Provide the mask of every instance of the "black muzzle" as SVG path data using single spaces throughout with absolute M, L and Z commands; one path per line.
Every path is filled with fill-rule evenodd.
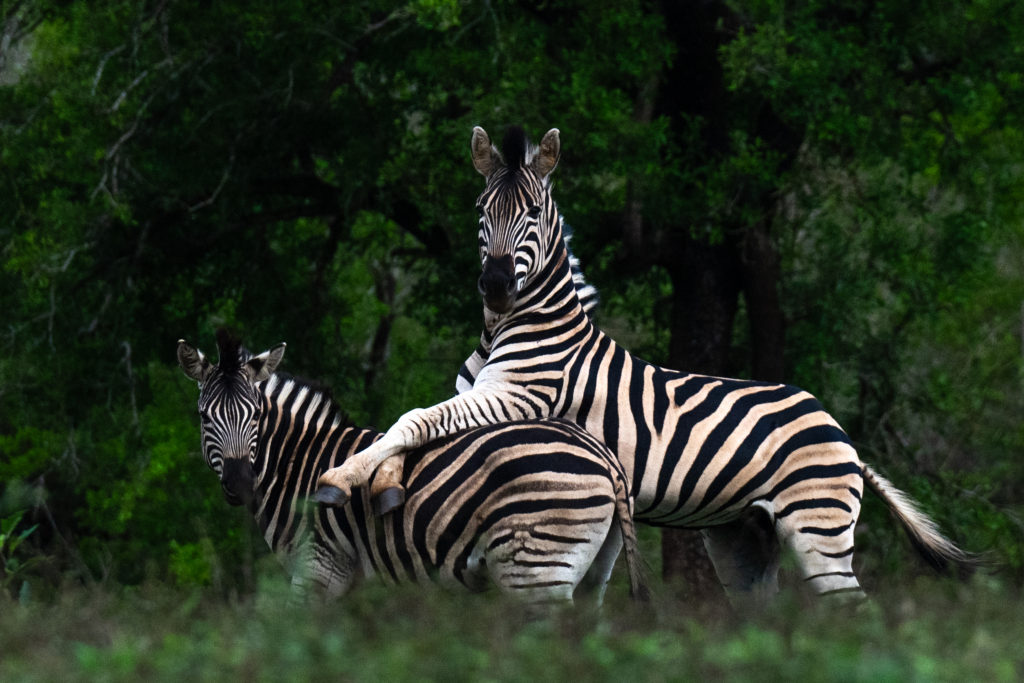
M 255 478 L 252 466 L 247 459 L 233 459 L 224 460 L 221 476 L 221 482 L 227 502 L 235 506 L 244 505 L 248 506 L 254 499 L 254 486 Z
M 500 257 L 488 257 L 478 282 L 478 289 L 487 308 L 496 313 L 506 313 L 513 307 L 518 293 L 512 255 L 505 255 Z

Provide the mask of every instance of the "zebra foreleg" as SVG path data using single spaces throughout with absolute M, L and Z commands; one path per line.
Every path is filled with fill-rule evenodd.
M 387 459 L 380 465 L 373 476 L 370 489 L 373 508 L 376 515 L 382 516 L 394 510 L 405 503 L 405 489 L 402 483 L 402 479 L 404 468 L 404 458 L 399 456 Z
M 310 604 L 314 599 L 331 601 L 347 593 L 354 581 L 356 571 L 354 561 L 350 556 L 333 551 L 329 546 L 319 542 L 303 543 L 297 551 L 294 559 L 291 563 L 291 602 L 295 604 Z
M 334 506 L 343 505 L 351 496 L 351 489 L 366 483 L 374 471 L 389 458 L 422 445 L 426 442 L 478 427 L 518 419 L 534 419 L 542 416 L 542 407 L 527 396 L 503 389 L 487 389 L 479 378 L 474 389 L 426 409 L 415 409 L 406 413 L 378 440 L 362 451 L 349 458 L 340 466 L 328 470 L 320 476 L 314 498 L 319 502 Z
M 319 503 L 337 507 L 344 505 L 350 500 L 352 488 L 367 483 L 374 471 L 392 456 L 398 456 L 404 450 L 421 445 L 426 439 L 418 439 L 405 428 L 409 425 L 410 418 L 423 411 L 418 409 L 406 414 L 379 439 L 362 451 L 347 459 L 341 466 L 329 469 L 318 478 L 316 494 L 312 497 Z M 387 477 L 386 483 L 377 492 L 381 495 L 387 488 L 401 488 L 401 499 L 404 500 L 404 490 L 401 486 L 400 481 L 402 468 L 400 463 L 397 470 L 398 476 L 394 476 L 395 468 L 390 469 L 392 474 Z

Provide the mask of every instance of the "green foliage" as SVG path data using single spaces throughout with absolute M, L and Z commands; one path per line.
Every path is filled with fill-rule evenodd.
M 36 529 L 36 525 L 28 526 L 18 530 L 25 512 L 19 511 L 0 519 L 0 566 L 0 596 L 15 587 L 22 587 L 26 577 L 33 564 L 39 563 L 39 557 L 24 557 L 24 552 L 19 550 L 25 540 L 29 538 Z
M 944 583 L 920 582 L 899 590 L 880 590 L 876 603 L 854 612 L 802 605 L 789 594 L 772 614 L 742 617 L 714 612 L 695 615 L 690 605 L 663 595 L 653 606 L 641 608 L 627 602 L 624 592 L 612 591 L 599 622 L 577 611 L 530 623 L 521 617 L 519 607 L 493 595 L 459 596 L 369 586 L 337 604 L 288 605 L 283 592 L 268 584 L 251 600 L 225 602 L 201 590 L 172 592 L 152 585 L 124 593 L 71 590 L 55 605 L 15 606 L 0 614 L 0 675 L 6 680 L 62 680 L 71 679 L 138 680 L 222 679 L 471 680 L 750 680 L 868 681 L 887 680 L 1018 680 L 1024 666 L 1017 646 L 1022 636 L 1017 594 L 997 584 L 981 582 L 959 591 Z
M 20 428 L 11 436 L 0 436 L 0 480 L 28 479 L 45 470 L 53 455 L 62 449 L 63 435 L 28 426 Z
M 215 328 L 232 326 L 254 350 L 288 341 L 285 371 L 324 380 L 358 423 L 385 427 L 406 410 L 444 399 L 480 328 L 473 199 L 482 185 L 467 159 L 470 127 L 522 123 L 535 138 L 552 125 L 562 130 L 564 154 L 555 176 L 560 207 L 576 231 L 574 248 L 606 303 L 598 322 L 630 348 L 655 362 L 667 362 L 678 263 L 635 271 L 623 266 L 623 215 L 637 208 L 645 236 L 744 247 L 752 225 L 766 225 L 782 265 L 778 285 L 787 325 L 786 364 L 790 379 L 819 395 L 871 462 L 878 464 L 971 548 L 991 547 L 1021 575 L 1020 525 L 1022 365 L 1024 80 L 1024 23 L 1018 3 L 957 2 L 940 12 L 920 2 L 868 7 L 853 2 L 650 3 L 476 1 L 219 3 L 107 1 L 94 3 L 26 2 L 2 8 L 18 58 L 0 57 L 0 337 L 0 481 L 38 491 L 26 505 L 44 506 L 55 527 L 28 539 L 76 577 L 139 583 L 149 577 L 224 590 L 248 585 L 264 550 L 243 511 L 229 509 L 199 455 L 194 386 L 174 368 L 174 343 L 181 336 L 212 354 Z M 753 327 L 743 304 L 730 357 L 746 359 Z M 773 658 L 779 643 L 753 634 L 741 647 Z
M 211 560 L 213 553 L 212 543 L 207 538 L 200 543 L 187 543 L 181 544 L 172 540 L 170 544 L 170 556 L 169 571 L 179 585 L 192 587 L 207 586 L 211 585 L 213 574 L 213 566 Z

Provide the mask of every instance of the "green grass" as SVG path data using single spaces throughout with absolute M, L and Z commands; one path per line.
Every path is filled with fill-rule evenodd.
M 901 590 L 876 590 L 871 605 L 857 610 L 830 609 L 787 591 L 765 615 L 739 615 L 716 606 L 690 607 L 661 585 L 651 606 L 630 603 L 621 584 L 613 585 L 600 620 L 582 611 L 564 612 L 532 623 L 518 616 L 518 606 L 491 594 L 468 596 L 368 584 L 336 604 L 293 605 L 280 575 L 263 580 L 254 595 L 233 599 L 205 590 L 175 590 L 158 584 L 135 588 L 71 588 L 49 602 L 0 605 L 0 681 L 266 680 L 439 681 L 661 681 L 694 680 L 909 681 L 1020 680 L 1024 672 L 1024 618 L 1020 593 L 984 576 L 964 585 L 945 580 L 917 580 Z

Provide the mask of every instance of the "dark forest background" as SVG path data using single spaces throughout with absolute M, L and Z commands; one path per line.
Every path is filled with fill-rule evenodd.
M 0 579 L 8 596 L 45 595 L 70 582 L 135 585 L 147 581 L 246 592 L 264 550 L 244 512 L 228 508 L 199 454 L 196 388 L 176 367 L 173 350 L 181 336 L 212 353 L 214 328 L 229 325 L 256 351 L 287 341 L 286 371 L 324 380 L 358 424 L 387 427 L 401 412 L 451 396 L 458 367 L 474 346 L 481 326 L 474 201 L 483 184 L 468 158 L 471 128 L 522 124 L 535 139 L 557 126 L 564 144 L 554 190 L 588 277 L 603 294 L 598 324 L 643 358 L 683 370 L 795 383 L 815 393 L 848 430 L 862 456 L 914 496 L 964 547 L 991 551 L 1011 585 L 1021 581 L 1024 455 L 1024 5 L 1018 2 L 700 1 L 413 0 L 409 2 L 22 2 L 0 3 L 0 434 Z M 861 526 L 858 566 L 868 587 L 921 568 L 880 504 L 869 502 Z M 687 574 L 677 553 L 670 537 L 663 569 Z

